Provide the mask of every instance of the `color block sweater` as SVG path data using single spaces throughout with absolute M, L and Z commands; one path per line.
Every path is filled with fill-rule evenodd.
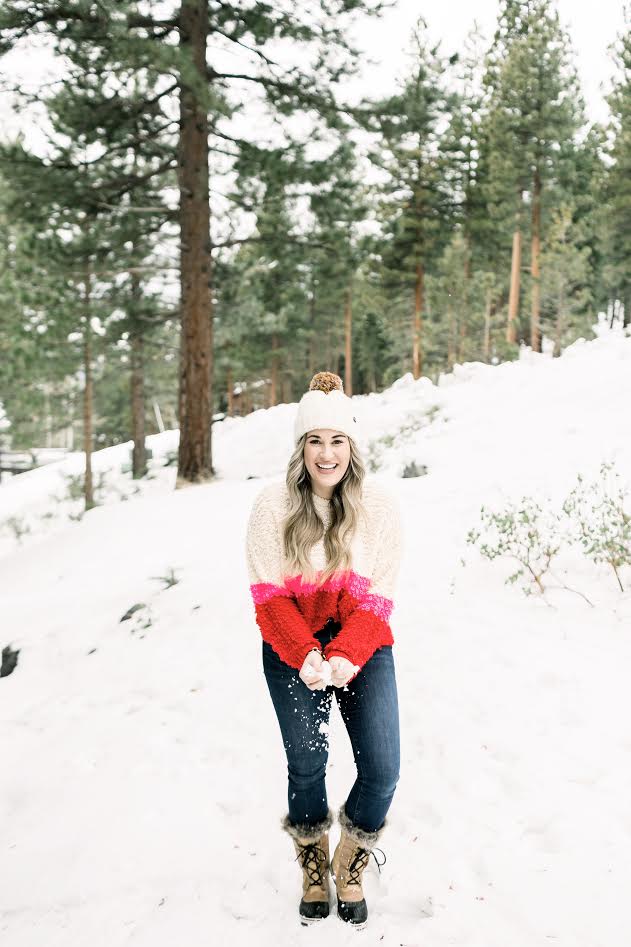
M 267 486 L 255 498 L 247 526 L 246 553 L 251 594 L 254 603 L 256 620 L 263 637 L 286 664 L 299 670 L 309 650 L 321 647 L 314 635 L 331 617 L 342 626 L 336 637 L 323 649 L 327 659 L 338 654 L 361 668 L 379 647 L 394 643 L 389 621 L 393 605 L 393 595 L 402 549 L 400 513 L 397 502 L 383 487 L 367 478 L 364 482 L 362 496 L 365 514 L 361 516 L 351 544 L 351 570 L 334 573 L 321 587 L 303 580 L 302 575 L 291 575 L 283 554 L 282 527 L 289 508 L 288 491 L 284 482 Z M 312 565 L 319 575 L 325 570 L 326 562 L 323 537 L 312 547 L 310 556 Z M 312 493 L 315 507 L 326 529 L 330 522 L 330 502 Z

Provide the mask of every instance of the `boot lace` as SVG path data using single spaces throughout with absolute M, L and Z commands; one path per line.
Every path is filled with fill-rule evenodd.
M 348 884 L 361 885 L 361 874 L 368 864 L 371 853 L 377 865 L 379 874 L 382 866 L 386 863 L 386 856 L 382 849 L 377 849 L 383 856 L 383 861 L 380 862 L 375 854 L 375 850 L 369 850 L 359 847 L 355 853 L 349 865 L 348 872 L 349 877 Z
M 326 852 L 314 842 L 302 845 L 298 854 L 294 860 L 301 859 L 301 866 L 306 873 L 309 880 L 309 886 L 320 886 L 323 882 L 323 876 L 322 869 L 326 861 Z

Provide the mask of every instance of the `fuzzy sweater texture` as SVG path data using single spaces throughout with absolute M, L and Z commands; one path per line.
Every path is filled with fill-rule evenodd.
M 304 580 L 300 574 L 291 575 L 283 554 L 282 533 L 283 521 L 289 509 L 288 491 L 285 482 L 268 485 L 255 498 L 247 526 L 246 553 L 251 595 L 254 603 L 256 620 L 263 638 L 286 664 L 300 670 L 309 650 L 321 647 L 314 635 L 331 618 L 342 626 L 336 637 L 323 649 L 327 659 L 339 654 L 361 668 L 379 647 L 394 643 L 389 621 L 393 606 L 393 596 L 402 550 L 401 520 L 397 500 L 379 484 L 366 477 L 362 490 L 364 511 L 351 543 L 351 568 L 347 571 L 336 572 L 321 586 Z M 323 537 L 312 548 L 310 556 L 312 565 L 319 577 L 326 565 Z M 314 505 L 326 529 L 330 523 L 330 501 L 313 494 Z

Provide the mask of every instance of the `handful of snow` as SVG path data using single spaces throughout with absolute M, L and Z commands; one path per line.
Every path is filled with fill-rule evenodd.
M 332 675 L 331 667 L 329 662 L 325 660 L 321 666 L 321 675 L 324 682 L 326 686 L 330 686 L 332 682 L 331 679 L 331 673 Z
M 332 686 L 332 672 L 330 663 L 327 661 L 323 661 L 320 670 L 320 675 L 326 687 Z M 305 670 L 305 676 L 310 679 L 314 678 L 316 675 L 316 671 L 310 665 Z M 358 665 L 353 665 L 353 675 L 359 672 L 360 668 Z
M 329 661 L 323 661 L 320 670 L 320 675 L 326 687 L 332 684 L 331 678 L 331 667 Z M 310 679 L 316 677 L 316 671 L 309 665 L 305 670 L 305 676 Z

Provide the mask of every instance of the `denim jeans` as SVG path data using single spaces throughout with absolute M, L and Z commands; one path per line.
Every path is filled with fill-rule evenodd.
M 284 663 L 269 644 L 263 641 L 263 669 L 280 727 L 288 764 L 288 801 L 289 819 L 295 825 L 311 826 L 321 822 L 328 814 L 325 773 L 328 756 L 328 728 L 330 711 L 334 693 L 350 739 L 358 776 L 345 803 L 345 814 L 356 827 L 372 832 L 383 826 L 399 776 L 400 754 L 398 700 L 392 646 L 381 646 L 346 687 L 311 691 L 298 676 L 298 671 Z M 336 636 L 342 626 L 330 620 L 315 636 L 323 648 Z

